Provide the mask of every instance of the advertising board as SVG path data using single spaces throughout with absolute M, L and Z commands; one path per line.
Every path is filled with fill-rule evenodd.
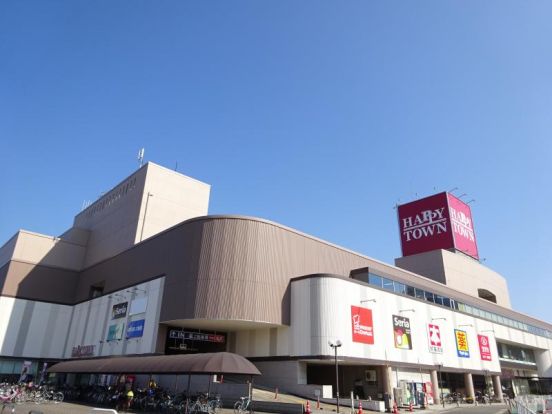
M 428 251 L 439 249 L 448 249 L 453 247 L 453 239 L 449 221 L 447 201 L 446 193 L 440 193 L 428 197 L 398 206 L 398 211 L 399 225 L 401 238 L 402 254 L 406 256 Z
M 488 337 L 484 335 L 478 335 L 479 351 L 480 349 L 481 360 L 487 361 L 491 361 L 492 359 L 490 345 Z
M 108 330 L 107 341 L 117 340 L 121 340 L 123 337 L 124 327 L 124 323 L 119 323 L 121 324 L 116 324 L 110 325 Z
M 352 338 L 353 342 L 356 342 L 368 344 L 374 344 L 374 335 L 372 314 L 372 310 L 365 308 L 355 306 L 351 306 L 352 332 Z
M 437 325 L 432 324 L 428 324 L 428 333 L 429 351 L 432 353 L 443 353 L 443 350 L 441 338 L 440 327 Z
M 393 326 L 394 344 L 395 348 L 402 349 L 411 350 L 412 348 L 411 326 L 408 318 L 396 315 L 392 315 L 393 322 Z
M 457 354 L 459 357 L 468 358 L 470 357 L 468 340 L 466 331 L 455 329 L 455 336 L 456 340 Z
M 448 192 L 443 192 L 398 206 L 398 214 L 401 242 L 402 255 L 407 256 L 439 249 L 456 249 L 477 259 L 479 258 L 470 206 Z
M 134 315 L 138 314 L 145 313 L 147 308 L 147 304 L 148 298 L 144 296 L 145 297 L 136 298 L 131 301 L 129 315 Z
M 128 323 L 126 337 L 129 338 L 133 338 L 142 337 L 144 329 L 145 321 L 144 319 L 142 319 L 138 320 L 132 321 Z
M 447 194 L 450 220 L 454 241 L 454 248 L 477 259 L 479 259 L 477 246 L 470 206 L 451 194 Z
M 127 313 L 128 303 L 129 302 L 124 302 L 117 304 L 113 305 L 112 310 L 112 319 L 117 319 L 125 317 Z

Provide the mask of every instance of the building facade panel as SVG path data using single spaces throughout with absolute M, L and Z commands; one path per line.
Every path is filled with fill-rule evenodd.
M 63 358 L 63 348 L 71 313 L 71 306 L 40 302 L 0 296 L 0 355 L 9 355 L 17 357 L 38 358 Z

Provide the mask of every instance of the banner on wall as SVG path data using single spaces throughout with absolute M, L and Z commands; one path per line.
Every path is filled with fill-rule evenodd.
M 434 404 L 433 387 L 431 382 L 427 382 L 423 383 L 423 391 L 425 392 L 428 404 Z
M 127 329 L 126 337 L 129 338 L 133 338 L 142 337 L 143 335 L 145 320 L 141 319 L 142 320 L 138 320 L 129 322 Z
M 411 330 L 410 325 L 409 318 L 403 317 L 396 315 L 392 315 L 393 322 L 394 344 L 397 349 L 402 349 L 412 350 L 412 345 Z
M 20 375 L 19 382 L 26 382 L 30 377 L 30 372 L 32 364 L 32 361 L 24 361 L 22 365 L 21 373 Z
M 114 324 L 109 326 L 107 341 L 117 340 L 121 340 L 123 338 L 124 324 L 125 323 L 120 323 L 122 324 Z
M 481 358 L 482 360 L 487 361 L 491 361 L 492 359 L 490 346 L 488 337 L 484 335 L 478 335 L 478 340 Z
M 470 357 L 468 341 L 466 332 L 461 330 L 455 329 L 456 344 L 457 350 L 457 354 L 459 357 L 468 358 Z
M 374 344 L 374 334 L 373 327 L 372 310 L 370 309 L 355 306 L 351 306 L 352 330 L 352 338 L 353 342 L 358 342 L 368 344 Z
M 442 340 L 441 342 L 440 326 L 432 324 L 428 324 L 428 333 L 429 351 L 432 353 L 443 353 Z

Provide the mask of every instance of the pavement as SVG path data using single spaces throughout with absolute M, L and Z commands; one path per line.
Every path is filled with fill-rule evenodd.
M 102 414 L 102 411 L 92 411 L 92 406 L 69 403 L 65 403 L 55 404 L 51 403 L 38 405 L 33 403 L 29 404 L 15 405 L 12 412 L 12 407 L 6 407 L 2 414 L 9 414 L 13 413 L 22 414 L 90 414 L 94 413 Z M 436 414 L 444 413 L 451 414 L 505 414 L 509 411 L 507 405 L 503 404 L 479 405 L 463 404 L 459 406 L 454 405 L 446 406 L 443 410 L 443 406 L 430 406 L 426 409 L 416 409 L 413 411 L 417 413 Z M 336 413 L 336 407 L 326 404 L 323 408 L 319 410 L 313 407 L 312 414 L 332 414 Z M 344 406 L 340 408 L 340 414 L 351 414 L 351 408 Z M 223 409 L 220 414 L 234 414 L 232 409 Z M 399 414 L 408 414 L 409 410 L 399 410 Z M 109 414 L 109 411 L 104 411 L 103 414 Z M 147 414 L 142 411 L 137 413 Z M 133 410 L 128 413 L 135 413 Z

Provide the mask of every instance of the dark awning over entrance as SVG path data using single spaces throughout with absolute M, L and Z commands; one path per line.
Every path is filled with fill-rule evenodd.
M 215 353 L 149 356 L 117 357 L 65 361 L 55 364 L 47 370 L 51 373 L 86 373 L 109 374 L 228 374 L 261 375 L 260 371 L 247 359 L 239 355 L 226 352 Z

